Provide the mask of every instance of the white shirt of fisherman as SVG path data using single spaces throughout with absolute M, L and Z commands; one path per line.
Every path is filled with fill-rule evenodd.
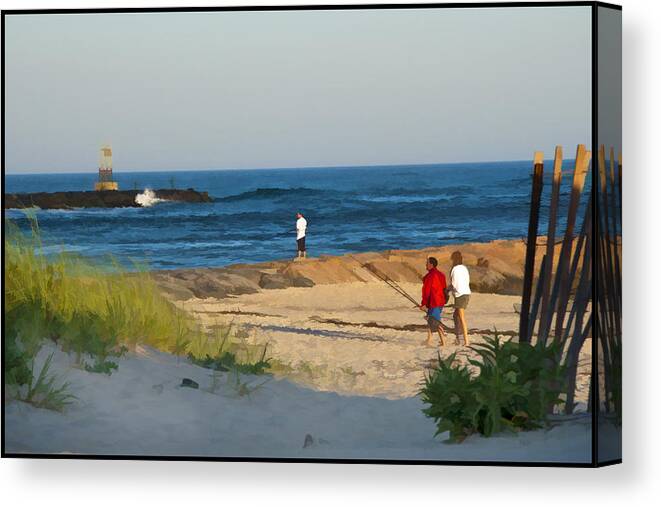
M 305 218 L 302 217 L 297 220 L 296 225 L 297 236 L 297 240 L 303 238 L 306 234 L 307 222 Z
M 457 297 L 464 295 L 471 294 L 470 285 L 470 279 L 469 272 L 465 265 L 461 264 L 453 267 L 450 275 L 454 296 Z

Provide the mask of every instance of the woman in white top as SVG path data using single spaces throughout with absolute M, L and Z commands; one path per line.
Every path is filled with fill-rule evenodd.
M 461 330 L 464 340 L 466 346 L 470 345 L 465 315 L 465 309 L 467 308 L 471 293 L 470 288 L 470 276 L 467 268 L 463 263 L 462 252 L 454 251 L 451 256 L 453 266 L 450 274 L 451 290 L 454 296 L 454 312 L 453 316 L 455 325 L 455 333 L 459 342 L 459 330 Z

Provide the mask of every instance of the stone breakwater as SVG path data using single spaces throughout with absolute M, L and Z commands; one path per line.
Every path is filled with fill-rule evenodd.
M 141 207 L 136 201 L 136 196 L 142 193 L 142 190 L 121 190 L 117 191 L 83 191 L 24 193 L 4 194 L 4 209 L 37 207 L 43 209 L 106 208 L 129 207 Z M 207 193 L 190 189 L 164 189 L 154 190 L 155 197 L 162 200 L 195 203 L 205 203 L 214 201 Z
M 471 287 L 474 292 L 519 296 L 522 292 L 525 255 L 525 243 L 520 240 L 497 240 L 486 243 L 471 243 L 433 247 L 417 250 L 394 250 L 335 256 L 323 256 L 301 260 L 283 260 L 254 264 L 240 264 L 217 268 L 203 268 L 154 271 L 152 275 L 160 287 L 171 299 L 183 301 L 192 298 L 212 298 L 221 299 L 244 294 L 258 293 L 264 290 L 359 282 L 372 283 L 383 283 L 363 265 L 367 264 L 398 282 L 420 283 L 425 273 L 425 259 L 431 255 L 438 259 L 440 269 L 449 277 L 451 266 L 450 255 L 456 250 L 461 251 L 471 275 Z M 538 266 L 544 246 L 538 246 Z

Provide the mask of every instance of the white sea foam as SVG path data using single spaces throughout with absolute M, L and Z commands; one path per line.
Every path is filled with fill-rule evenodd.
M 143 207 L 149 207 L 159 202 L 165 201 L 163 199 L 157 198 L 153 190 L 149 189 L 150 188 L 145 188 L 144 192 L 136 195 L 135 200 L 136 203 Z

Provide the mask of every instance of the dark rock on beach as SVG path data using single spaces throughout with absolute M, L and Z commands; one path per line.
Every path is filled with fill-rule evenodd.
M 153 274 L 160 288 L 168 295 L 176 300 L 184 300 L 194 297 L 203 299 L 210 297 L 221 299 L 231 295 L 249 294 L 258 292 L 260 286 L 247 277 L 236 274 L 227 269 L 199 268 L 197 269 L 158 271 Z
M 188 378 L 183 378 L 182 382 L 180 387 L 186 387 L 194 389 L 199 389 L 199 384 L 193 380 Z
M 288 270 L 278 272 L 277 263 L 266 263 L 249 266 L 245 265 L 230 266 L 223 268 L 203 268 L 155 271 L 151 274 L 161 289 L 170 299 L 183 301 L 194 297 L 202 299 L 211 297 L 219 299 L 258 292 L 262 290 L 283 289 L 291 287 L 312 287 L 316 284 L 309 278 Z
M 264 289 L 282 289 L 286 288 L 291 285 L 285 276 L 281 274 L 277 274 L 263 273 L 260 279 L 259 286 Z
M 470 273 L 472 290 L 476 292 L 506 295 L 520 295 L 522 290 L 525 255 L 525 242 L 518 240 L 497 240 L 489 243 L 472 243 L 425 248 L 420 250 L 393 250 L 381 252 L 368 252 L 351 255 L 325 256 L 295 261 L 283 260 L 252 264 L 240 264 L 224 267 L 153 271 L 153 277 L 164 293 L 172 299 L 182 301 L 193 297 L 222 299 L 266 290 L 311 287 L 318 285 L 362 282 L 383 283 L 367 268 L 372 268 L 398 282 L 420 283 L 425 273 L 425 260 L 429 255 L 438 258 L 439 267 L 449 279 L 452 266 L 451 253 L 460 249 Z M 538 267 L 543 254 L 539 253 L 537 263 Z
M 311 434 L 306 434 L 304 439 L 303 448 L 308 448 L 314 446 L 314 439 Z
M 95 191 L 49 192 L 14 194 L 5 194 L 4 209 L 37 207 L 43 209 L 105 208 L 128 207 L 141 207 L 135 200 L 136 196 L 144 191 L 138 190 L 120 190 L 116 191 Z M 160 189 L 154 191 L 156 198 L 171 201 L 194 203 L 206 203 L 214 201 L 206 192 L 200 192 L 191 188 L 187 189 Z
M 296 276 L 292 278 L 291 279 L 291 285 L 294 287 L 312 287 L 315 285 L 313 281 L 303 276 Z

